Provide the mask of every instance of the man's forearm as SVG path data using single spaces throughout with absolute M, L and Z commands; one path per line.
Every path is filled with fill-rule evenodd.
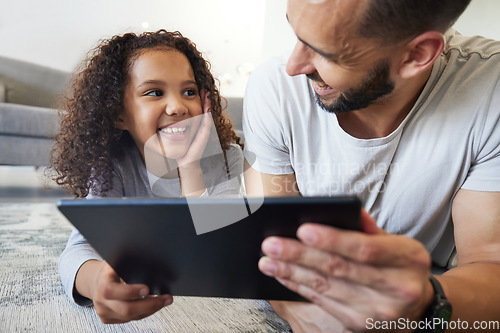
M 500 286 L 499 280 L 500 274 L 500 263 L 477 262 L 468 264 L 461 265 L 437 277 L 441 283 L 447 297 L 453 308 L 451 321 L 468 321 L 470 328 L 475 321 L 500 321 Z

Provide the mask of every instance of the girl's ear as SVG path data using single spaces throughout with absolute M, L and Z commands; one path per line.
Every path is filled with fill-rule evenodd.
M 444 48 L 445 41 L 442 33 L 435 31 L 428 31 L 416 37 L 407 44 L 404 53 L 398 73 L 403 78 L 410 78 L 417 75 L 432 66 L 434 62 L 439 56 Z
M 124 120 L 122 116 L 118 116 L 116 120 L 114 122 L 114 127 L 121 130 L 128 130 L 128 128 L 125 121 Z

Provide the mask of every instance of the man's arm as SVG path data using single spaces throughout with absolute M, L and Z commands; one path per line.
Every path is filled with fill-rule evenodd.
M 267 257 L 260 260 L 259 267 L 264 273 L 277 278 L 282 284 L 306 297 L 340 320 L 348 328 L 355 331 L 367 329 L 367 320 L 378 321 L 393 321 L 403 317 L 413 321 L 419 320 L 432 299 L 432 289 L 428 281 L 430 261 L 430 256 L 421 243 L 405 236 L 374 232 L 374 224 L 365 213 L 363 217 L 365 229 L 371 224 L 372 232 L 366 233 L 338 230 L 325 226 L 310 224 L 302 226 L 298 231 L 299 241 L 274 237 L 266 239 L 263 244 L 263 250 Z M 471 327 L 476 320 L 498 320 L 500 316 L 498 275 L 500 277 L 500 193 L 460 190 L 453 203 L 453 213 L 459 266 L 438 277 L 454 309 L 452 320 L 467 321 Z
M 499 281 L 500 273 L 500 192 L 483 192 L 467 190 L 460 190 L 453 201 L 452 214 L 455 230 L 455 239 L 459 266 L 447 272 L 438 278 L 442 285 L 446 295 L 453 307 L 453 320 L 467 321 L 471 324 L 478 320 L 500 320 L 500 285 Z
M 300 195 L 296 182 L 295 174 L 275 175 L 261 173 L 251 167 L 249 163 L 245 159 L 244 174 L 245 186 L 247 195 L 250 196 L 266 197 L 273 196 L 287 196 Z

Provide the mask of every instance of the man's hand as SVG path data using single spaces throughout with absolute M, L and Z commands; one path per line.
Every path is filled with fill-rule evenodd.
M 364 233 L 337 229 L 319 224 L 303 224 L 296 233 L 300 241 L 269 236 L 262 244 L 262 249 L 266 257 L 260 258 L 259 267 L 264 274 L 274 277 L 285 286 L 310 300 L 332 316 L 326 319 L 324 313 L 316 319 L 324 323 L 330 320 L 333 326 L 337 318 L 345 328 L 354 331 L 365 331 L 368 318 L 379 321 L 396 320 L 401 317 L 417 321 L 433 297 L 432 288 L 428 279 L 430 272 L 430 255 L 422 244 L 408 237 L 388 234 L 377 228 L 375 222 L 367 213 L 363 211 L 362 218 Z M 298 317 L 296 311 L 303 311 L 304 307 L 303 303 L 286 303 L 287 309 L 283 309 L 283 304 L 274 303 L 274 307 L 283 313 L 293 314 L 294 320 L 289 320 L 294 331 L 300 331 L 300 324 L 295 324 Z
M 156 312 L 165 306 L 170 305 L 173 301 L 172 295 L 150 296 L 148 287 L 144 285 L 128 285 L 123 282 L 106 261 L 87 261 L 82 267 L 89 273 L 91 269 L 95 274 L 88 275 L 93 277 L 88 285 L 89 298 L 93 300 L 95 309 L 102 322 L 107 324 L 124 323 L 129 321 L 142 319 Z

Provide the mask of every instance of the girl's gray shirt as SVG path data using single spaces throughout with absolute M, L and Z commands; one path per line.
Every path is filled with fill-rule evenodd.
M 141 155 L 135 144 L 132 149 L 125 151 L 123 157 L 114 161 L 113 166 L 112 188 L 103 195 L 107 197 L 155 197 L 180 198 L 182 193 L 179 177 L 170 179 L 158 177 L 148 172 Z M 207 190 L 204 195 L 212 197 L 231 196 L 242 196 L 243 153 L 239 145 L 231 144 L 226 153 L 226 160 L 222 153 L 209 156 L 201 160 L 201 165 L 203 172 L 203 176 Z M 65 292 L 77 305 L 88 306 L 92 305 L 92 301 L 78 294 L 74 287 L 76 275 L 81 266 L 88 260 L 103 260 L 100 256 L 80 233 L 77 229 L 74 227 L 65 249 L 59 258 L 58 269 Z M 88 196 L 90 200 L 96 196 Z

